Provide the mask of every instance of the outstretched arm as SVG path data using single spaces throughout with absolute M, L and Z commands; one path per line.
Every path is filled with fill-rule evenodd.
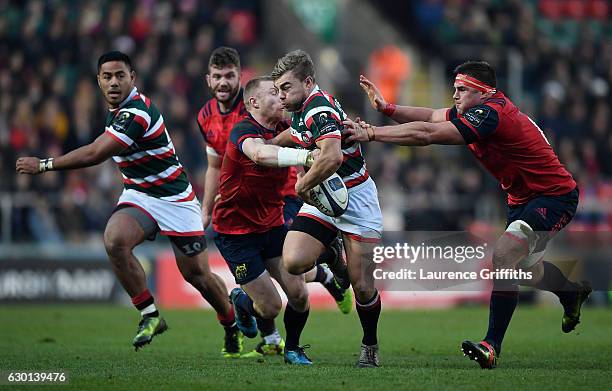
M 360 85 L 367 95 L 371 105 L 376 110 L 383 113 L 398 123 L 403 123 L 415 121 L 432 122 L 441 122 L 446 121 L 446 108 L 442 109 L 435 109 L 423 107 L 402 106 L 389 103 L 385 100 L 377 86 L 364 76 L 360 74 Z
M 263 139 L 259 138 L 247 138 L 242 143 L 241 147 L 244 154 L 252 161 L 259 165 L 275 167 L 300 166 L 308 166 L 312 165 L 314 158 L 311 152 L 307 150 L 282 147 L 275 145 L 265 144 Z
M 76 149 L 64 155 L 54 158 L 50 158 L 42 160 L 36 157 L 22 157 L 17 160 L 16 165 L 16 170 L 18 173 L 35 175 L 51 170 L 62 170 L 75 169 L 97 165 L 106 160 L 110 157 L 118 154 L 124 150 L 125 146 L 120 143 L 110 136 L 105 132 L 98 137 L 94 142 Z
M 362 122 L 358 123 L 351 121 L 345 121 L 346 131 L 349 134 L 348 141 L 359 141 L 363 142 L 376 141 L 411 146 L 424 146 L 434 144 L 457 145 L 466 143 L 464 138 L 455 125 L 449 121 L 434 123 L 417 121 L 391 126 L 375 127 Z

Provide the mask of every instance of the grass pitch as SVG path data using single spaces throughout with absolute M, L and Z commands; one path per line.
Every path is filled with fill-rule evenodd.
M 535 389 L 542 390 L 607 389 L 612 377 L 612 311 L 586 308 L 577 332 L 566 335 L 560 331 L 561 308 L 518 307 L 507 336 L 498 369 L 490 371 L 480 369 L 477 364 L 463 357 L 459 349 L 461 340 L 481 338 L 488 320 L 486 308 L 468 308 L 428 311 L 383 311 L 379 328 L 382 367 L 378 369 L 353 369 L 359 350 L 361 333 L 357 314 L 343 315 L 338 312 L 312 312 L 301 342 L 313 346 L 306 352 L 316 364 L 311 368 L 298 368 L 285 365 L 279 356 L 263 360 L 225 359 L 220 356 L 222 333 L 213 313 L 208 311 L 161 311 L 171 328 L 137 353 L 130 345 L 140 316 L 135 310 L 121 307 L 63 305 L 59 306 L 6 306 L 0 310 L 0 371 L 16 370 L 69 371 L 70 384 L 64 387 L 76 389 L 149 390 L 219 389 L 226 390 L 264 389 L 334 390 L 425 389 Z M 258 340 L 246 340 L 245 349 L 252 349 Z M 14 390 L 25 386 L 4 386 Z M 282 319 L 277 321 L 282 333 Z

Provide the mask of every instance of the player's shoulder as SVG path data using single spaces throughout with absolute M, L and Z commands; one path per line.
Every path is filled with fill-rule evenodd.
M 258 133 L 260 129 L 260 126 L 250 117 L 245 117 L 236 123 L 232 128 L 232 132 L 253 132 Z
M 343 120 L 345 116 L 336 99 L 332 96 L 321 90 L 310 96 L 304 106 L 303 113 L 304 120 L 308 123 L 311 118 L 317 118 L 321 121 L 325 122 L 329 119 L 331 119 L 339 122 Z
M 476 128 L 480 128 L 483 124 L 489 127 L 496 128 L 499 122 L 499 118 L 500 114 L 498 109 L 493 106 L 483 102 L 483 103 L 472 107 L 463 113 L 463 118 L 464 117 L 466 121 Z
M 335 105 L 333 102 L 333 97 L 323 91 L 319 90 L 313 94 L 307 99 L 305 103 L 303 112 L 306 113 L 311 110 L 319 108 L 326 108 L 335 109 Z
M 214 115 L 214 109 L 216 106 L 216 100 L 213 98 L 211 98 L 201 107 L 198 113 L 198 121 L 201 122 Z
M 120 107 L 119 112 L 131 111 L 132 110 L 137 110 L 148 113 L 152 110 L 152 105 L 149 99 L 148 103 L 143 100 L 139 94 L 127 101 L 124 105 Z
M 498 112 L 500 112 L 508 106 L 513 106 L 513 104 L 500 90 L 491 97 L 487 99 L 482 102 L 481 106 L 486 106 Z

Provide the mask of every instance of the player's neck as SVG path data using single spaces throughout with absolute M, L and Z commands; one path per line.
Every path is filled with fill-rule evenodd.
M 238 100 L 239 93 L 237 93 L 233 98 L 225 102 L 221 102 L 217 100 L 219 106 L 219 110 L 220 110 L 222 114 L 226 114 L 230 112 L 236 102 L 237 98 Z
M 250 114 L 252 115 L 252 116 L 259 124 L 267 129 L 274 129 L 278 123 L 278 119 L 274 118 L 267 118 L 259 113 L 254 112 Z

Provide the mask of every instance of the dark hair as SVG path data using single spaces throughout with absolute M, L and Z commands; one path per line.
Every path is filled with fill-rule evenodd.
M 213 66 L 219 68 L 223 68 L 227 66 L 233 65 L 240 69 L 241 66 L 240 62 L 240 58 L 237 50 L 233 48 L 229 47 L 222 46 L 215 49 L 211 54 L 208 65 L 209 69 Z
M 467 61 L 456 67 L 454 71 L 454 75 L 461 74 L 465 74 L 474 78 L 492 87 L 496 88 L 496 78 L 495 71 L 490 64 L 484 61 Z
M 315 71 L 313 62 L 309 54 L 302 50 L 296 50 L 286 54 L 278 60 L 271 74 L 272 79 L 276 80 L 288 72 L 293 71 L 295 76 L 301 81 L 303 81 L 309 76 L 315 79 Z
M 105 53 L 99 57 L 97 67 L 97 72 L 99 73 L 102 65 L 107 62 L 114 61 L 120 61 L 126 64 L 130 71 L 134 71 L 132 63 L 128 55 L 119 51 L 112 51 Z
M 268 76 L 261 76 L 252 79 L 248 81 L 244 88 L 243 95 L 244 102 L 246 107 L 250 106 L 248 101 L 251 96 L 256 89 L 259 88 L 260 84 L 265 81 L 273 81 L 272 77 Z

